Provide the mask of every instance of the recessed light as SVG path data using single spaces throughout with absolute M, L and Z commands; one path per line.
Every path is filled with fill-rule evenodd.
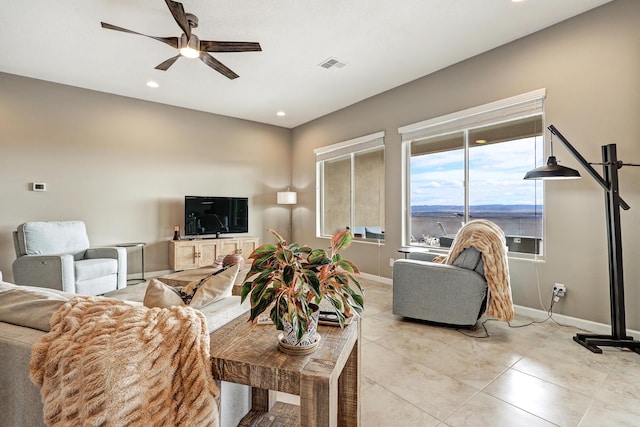
M 147 81 L 146 84 L 148 87 L 153 88 L 158 88 L 159 86 L 159 84 L 155 81 Z
M 487 140 L 483 139 L 479 139 L 475 141 L 478 144 L 483 144 L 487 142 Z
M 276 114 L 277 116 L 282 117 L 286 116 L 286 113 L 283 111 L 278 111 Z

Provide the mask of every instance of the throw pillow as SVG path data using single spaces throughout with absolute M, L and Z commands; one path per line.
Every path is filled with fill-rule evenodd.
M 215 272 L 198 281 L 193 282 L 183 287 L 170 286 L 156 279 L 152 279 L 147 287 L 144 298 L 144 305 L 148 307 L 154 307 L 167 308 L 173 306 L 189 306 L 196 309 L 203 307 L 231 294 L 232 289 L 240 267 L 236 264 Z

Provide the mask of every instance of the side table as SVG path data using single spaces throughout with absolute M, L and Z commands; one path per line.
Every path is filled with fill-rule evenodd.
M 404 254 L 404 258 L 407 259 L 409 255 L 410 254 L 414 252 L 430 253 L 430 254 L 434 255 L 438 255 L 439 253 L 430 251 L 429 248 L 413 247 L 405 247 L 407 246 L 397 249 L 397 252 L 402 253 Z
M 360 321 L 356 319 L 343 329 L 332 326 L 318 326 L 321 341 L 313 353 L 301 356 L 293 356 L 282 353 L 278 348 L 277 338 L 278 332 L 273 325 L 260 325 L 248 321 L 248 317 L 242 315 L 210 335 L 212 370 L 214 379 L 252 386 L 252 409 L 238 425 L 243 426 L 288 426 L 299 425 L 307 427 L 324 426 L 349 426 L 356 427 L 360 425 L 359 383 L 360 363 Z M 300 395 L 300 407 L 280 402 L 276 403 L 270 390 Z
M 404 254 L 404 258 L 407 259 L 409 253 L 411 253 L 412 249 L 413 248 L 407 247 L 402 247 L 397 250 L 397 251 Z
M 141 242 L 135 242 L 131 243 L 123 243 L 115 245 L 118 247 L 130 248 L 135 247 L 141 247 L 141 277 L 139 278 L 128 279 L 127 282 L 134 281 L 138 283 L 144 282 L 146 280 L 144 275 L 145 271 L 144 266 L 144 248 L 147 243 Z

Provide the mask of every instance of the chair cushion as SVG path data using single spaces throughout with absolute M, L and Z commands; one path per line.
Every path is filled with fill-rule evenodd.
M 30 222 L 22 224 L 18 228 L 18 240 L 20 249 L 24 255 L 42 255 L 63 254 L 65 253 L 77 255 L 76 259 L 83 256 L 84 251 L 89 248 L 89 241 L 84 222 L 80 221 L 53 221 L 49 222 Z
M 483 277 L 484 277 L 484 267 L 482 258 L 482 254 L 475 247 L 470 247 L 463 250 L 453 262 L 453 265 L 463 268 L 475 271 Z
M 366 228 L 363 226 L 355 226 L 352 231 L 354 235 L 358 235 L 358 237 L 364 237 L 366 232 Z
M 100 258 L 96 259 L 87 259 L 76 261 L 74 264 L 76 282 L 117 274 L 118 270 L 118 263 L 116 259 L 104 258 Z

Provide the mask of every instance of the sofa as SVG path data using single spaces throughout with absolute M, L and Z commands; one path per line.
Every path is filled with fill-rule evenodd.
M 36 283 L 40 286 L 83 295 L 97 295 L 127 287 L 127 255 L 125 247 L 107 247 L 91 248 L 85 224 L 81 221 L 48 221 L 46 222 L 28 222 L 20 225 L 13 234 L 16 258 L 12 266 L 15 284 L 28 285 Z
M 49 318 L 65 301 L 78 295 L 61 291 L 38 287 L 17 285 L 3 281 L 0 273 L 0 361 L 0 427 L 26 427 L 43 425 L 43 409 L 39 388 L 30 381 L 29 374 L 29 364 L 33 345 L 45 334 L 49 327 Z M 220 413 L 220 426 L 225 427 L 237 426 L 240 420 L 250 409 L 251 392 L 249 386 L 222 382 L 218 384 L 221 390 L 219 403 Z M 211 333 L 231 320 L 247 312 L 249 308 L 246 303 L 241 305 L 239 296 L 227 296 L 200 309 L 207 319 L 207 325 Z M 141 305 L 147 284 L 141 283 L 105 295 L 127 301 L 134 305 Z M 7 297 L 12 289 L 19 289 L 21 297 L 19 304 Z

